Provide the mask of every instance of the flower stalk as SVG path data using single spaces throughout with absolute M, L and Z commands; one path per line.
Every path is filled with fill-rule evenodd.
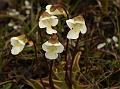
M 69 75 L 70 80 L 71 84 L 70 82 L 71 86 L 71 88 L 73 83 L 72 76 L 72 72 L 73 64 L 75 57 L 75 56 L 77 52 L 77 48 L 79 41 L 80 37 L 80 35 L 78 39 L 77 39 L 75 47 L 73 52 L 73 56 L 71 61 L 70 70 L 69 69 L 70 73 L 70 77 Z
M 38 56 L 36 43 L 34 41 L 33 46 L 34 44 L 34 49 L 35 53 L 34 51 L 35 55 L 35 59 L 33 63 L 33 72 L 36 71 L 38 64 L 39 66 L 39 61 Z M 46 89 L 46 88 L 43 81 L 42 82 L 42 78 L 40 76 L 40 81 L 44 89 Z
M 50 62 L 49 75 L 49 82 L 51 89 L 55 89 L 54 84 L 52 78 L 52 72 L 53 60 L 50 61 Z
M 67 58 L 68 54 L 68 50 L 69 46 L 68 48 L 69 44 L 69 39 L 67 39 L 66 45 L 65 58 L 66 63 L 65 66 L 65 81 L 68 87 L 70 88 L 71 84 L 70 86 L 70 80 L 69 82 L 70 78 L 68 68 L 69 63 L 68 65 L 68 58 L 67 60 L 68 56 Z

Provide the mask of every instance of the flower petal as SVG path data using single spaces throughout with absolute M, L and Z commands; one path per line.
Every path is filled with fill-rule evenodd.
M 87 28 L 85 24 L 81 26 L 81 33 L 84 34 L 87 32 Z
M 119 42 L 118 41 L 118 38 L 115 36 L 112 37 L 112 38 L 115 43 Z
M 57 31 L 51 28 L 46 28 L 46 32 L 49 34 L 57 33 Z
M 46 12 L 50 14 L 51 16 L 52 14 L 50 10 L 52 6 L 53 5 L 47 5 L 46 8 Z
M 101 43 L 97 45 L 97 49 L 99 49 L 103 48 L 106 44 L 107 43 Z
M 9 40 L 11 41 L 11 45 L 14 46 L 15 46 L 16 42 L 18 39 L 17 37 L 13 37 Z
M 39 23 L 39 27 L 41 28 L 45 28 L 46 26 L 46 24 L 45 26 L 42 20 L 40 20 Z
M 49 9 L 53 6 L 51 5 L 47 5 L 46 8 L 46 10 L 51 10 Z
M 17 47 L 15 46 L 16 47 L 13 46 L 11 50 L 11 52 L 13 55 L 17 55 L 18 54 L 23 50 L 24 46 Z
M 48 50 L 47 45 L 45 45 L 49 42 L 45 42 L 42 46 L 42 49 L 47 52 Z
M 52 15 L 51 20 L 51 24 L 52 26 L 56 26 L 58 24 L 58 20 L 55 16 L 53 17 Z
M 70 20 L 66 20 L 66 22 L 69 28 L 72 29 L 73 29 L 73 25 L 74 21 L 73 19 L 68 19 Z
M 58 53 L 62 53 L 64 49 L 64 47 L 60 42 L 60 46 L 57 46 L 57 48 L 56 52 Z
M 75 32 L 74 30 L 70 30 L 67 35 L 67 38 L 70 39 L 77 39 L 79 36 L 79 32 Z
M 52 59 L 56 59 L 58 56 L 58 54 L 56 53 L 50 52 L 46 52 L 45 55 L 45 57 L 52 60 Z
M 11 40 L 11 44 L 12 46 L 21 45 L 21 46 L 26 44 L 21 40 L 20 41 L 18 37 L 12 37 Z

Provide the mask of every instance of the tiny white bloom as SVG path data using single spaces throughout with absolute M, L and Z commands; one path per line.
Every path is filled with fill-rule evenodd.
M 18 27 L 19 26 L 15 25 L 14 24 L 13 29 L 17 30 L 15 29 L 18 29 Z
M 30 15 L 30 10 L 27 10 L 24 12 L 28 15 Z
M 12 9 L 12 10 L 8 12 L 8 15 L 12 16 L 16 16 L 20 14 L 18 10 L 17 12 L 16 9 Z
M 45 52 L 46 50 L 45 57 L 52 60 L 53 59 L 59 58 L 58 57 L 58 53 L 62 53 L 64 49 L 64 47 L 60 42 L 52 43 L 51 43 L 49 41 L 45 42 L 42 46 L 42 48 Z
M 25 0 L 25 8 L 30 9 L 32 8 L 29 1 L 27 0 Z
M 61 14 L 65 15 L 66 15 L 66 14 L 63 8 L 61 7 L 59 6 L 61 5 L 47 5 L 46 8 L 46 12 L 47 12 L 51 15 L 63 15 Z
M 19 54 L 23 49 L 27 41 L 27 38 L 26 40 L 25 35 L 23 35 L 16 37 L 12 37 L 10 41 L 11 41 L 12 48 L 11 51 L 12 54 L 15 55 Z
M 112 37 L 113 41 L 117 43 L 118 42 L 118 38 L 115 36 Z
M 29 6 L 30 4 L 31 3 L 27 0 L 25 0 L 25 6 Z
M 12 13 L 15 15 L 19 15 L 20 14 L 19 11 L 15 10 L 17 9 L 12 9 Z
M 112 39 L 111 41 L 111 38 L 107 38 L 106 41 L 109 43 L 111 43 Z
M 20 13 L 17 11 L 16 10 L 15 15 L 19 15 Z
M 68 32 L 67 37 L 69 39 L 77 39 L 79 36 L 80 31 L 82 34 L 85 34 L 87 30 L 84 19 L 82 16 L 78 16 L 71 19 L 67 20 L 66 21 L 66 22 L 68 26 L 71 30 Z
M 20 29 L 22 27 L 19 25 L 14 25 L 13 28 L 15 30 Z
M 9 27 L 13 27 L 14 26 L 14 22 L 9 22 L 8 25 Z
M 99 49 L 103 48 L 106 44 L 107 43 L 101 43 L 97 45 L 97 49 Z
M 8 12 L 8 15 L 13 16 L 16 14 L 12 12 Z
M 52 27 L 57 25 L 58 23 L 58 18 L 56 16 L 52 16 L 46 12 L 45 11 L 41 17 L 40 16 L 39 23 L 39 27 L 42 28 L 46 28 L 46 32 L 49 34 L 57 33 L 57 31 L 52 28 Z
M 116 42 L 115 47 L 119 47 L 119 46 Z

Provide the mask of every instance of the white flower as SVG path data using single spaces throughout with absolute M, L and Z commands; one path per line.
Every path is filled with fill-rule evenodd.
M 13 28 L 15 30 L 20 29 L 22 27 L 19 25 L 14 25 Z
M 42 28 L 46 28 L 46 32 L 49 34 L 57 33 L 57 31 L 53 29 L 52 30 L 52 26 L 56 26 L 58 24 L 58 20 L 56 16 L 52 16 L 46 12 L 45 11 L 41 17 L 40 16 L 39 23 L 39 27 Z
M 20 14 L 18 10 L 17 12 L 16 9 L 12 9 L 12 10 L 8 12 L 8 15 L 12 16 L 16 16 Z
M 67 37 L 69 39 L 77 39 L 79 36 L 80 31 L 82 34 L 85 34 L 87 30 L 84 19 L 82 16 L 76 16 L 78 17 L 74 17 L 73 19 L 66 20 L 66 22 L 68 26 L 71 30 L 68 32 Z
M 14 22 L 9 22 L 8 25 L 9 27 L 13 27 L 14 26 Z
M 66 15 L 66 14 L 63 8 L 61 7 L 59 6 L 61 5 L 47 5 L 46 8 L 46 12 L 47 12 L 51 15 Z
M 30 15 L 30 10 L 27 10 L 24 12 L 28 15 Z
M 27 0 L 25 0 L 25 6 L 29 6 L 30 4 L 31 3 Z
M 107 43 L 111 43 L 112 39 L 111 41 L 111 38 L 108 38 L 106 39 Z
M 118 38 L 115 36 L 112 37 L 112 38 L 115 43 L 119 42 L 118 41 Z
M 17 27 L 19 26 L 15 25 L 14 24 L 13 29 L 17 30 L 19 28 Z
M 11 53 L 14 55 L 16 55 L 20 53 L 23 49 L 27 41 L 27 38 L 26 40 L 25 35 L 23 35 L 16 37 L 12 37 L 11 40 L 11 45 L 13 46 L 11 50 Z
M 27 0 L 25 0 L 25 8 L 27 9 L 31 9 L 32 8 L 29 1 Z
M 52 43 L 51 43 L 49 41 L 45 42 L 42 46 L 42 48 L 45 52 L 46 50 L 45 57 L 52 60 L 53 59 L 59 58 L 58 57 L 58 53 L 62 53 L 64 49 L 64 47 L 60 42 Z
M 119 46 L 116 42 L 115 47 L 119 47 Z
M 101 43 L 97 45 L 97 49 L 99 49 L 103 48 L 106 44 L 107 43 Z

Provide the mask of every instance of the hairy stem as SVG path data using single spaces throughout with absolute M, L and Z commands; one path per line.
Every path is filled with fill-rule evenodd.
M 52 78 L 52 71 L 53 61 L 54 60 L 50 61 L 50 65 L 49 74 L 49 82 L 51 89 L 55 89 L 54 84 Z
M 38 59 L 37 48 L 35 42 L 33 45 L 34 45 L 35 55 L 35 59 L 33 63 L 33 66 L 35 63 L 37 67 L 38 63 L 39 60 Z
M 33 71 L 35 71 L 39 63 L 38 57 L 36 44 L 34 43 L 35 56 L 35 59 L 33 63 Z M 40 76 L 40 81 L 44 89 L 46 89 L 41 77 Z
M 80 37 L 80 35 L 78 39 L 77 39 L 75 47 L 73 52 L 73 56 L 71 61 L 70 70 L 69 69 L 70 73 L 70 80 L 71 84 L 70 82 L 71 86 L 71 88 L 73 83 L 72 76 L 72 70 L 73 64 L 75 57 L 75 56 L 77 52 L 77 48 L 79 41 Z
M 68 64 L 69 66 L 67 57 L 68 55 L 68 49 L 69 43 L 69 39 L 67 39 L 66 47 L 65 58 L 66 63 L 65 66 L 65 81 L 66 83 L 69 88 L 70 89 L 72 89 L 71 86 L 70 78 L 69 73 L 68 69 L 69 71 Z

